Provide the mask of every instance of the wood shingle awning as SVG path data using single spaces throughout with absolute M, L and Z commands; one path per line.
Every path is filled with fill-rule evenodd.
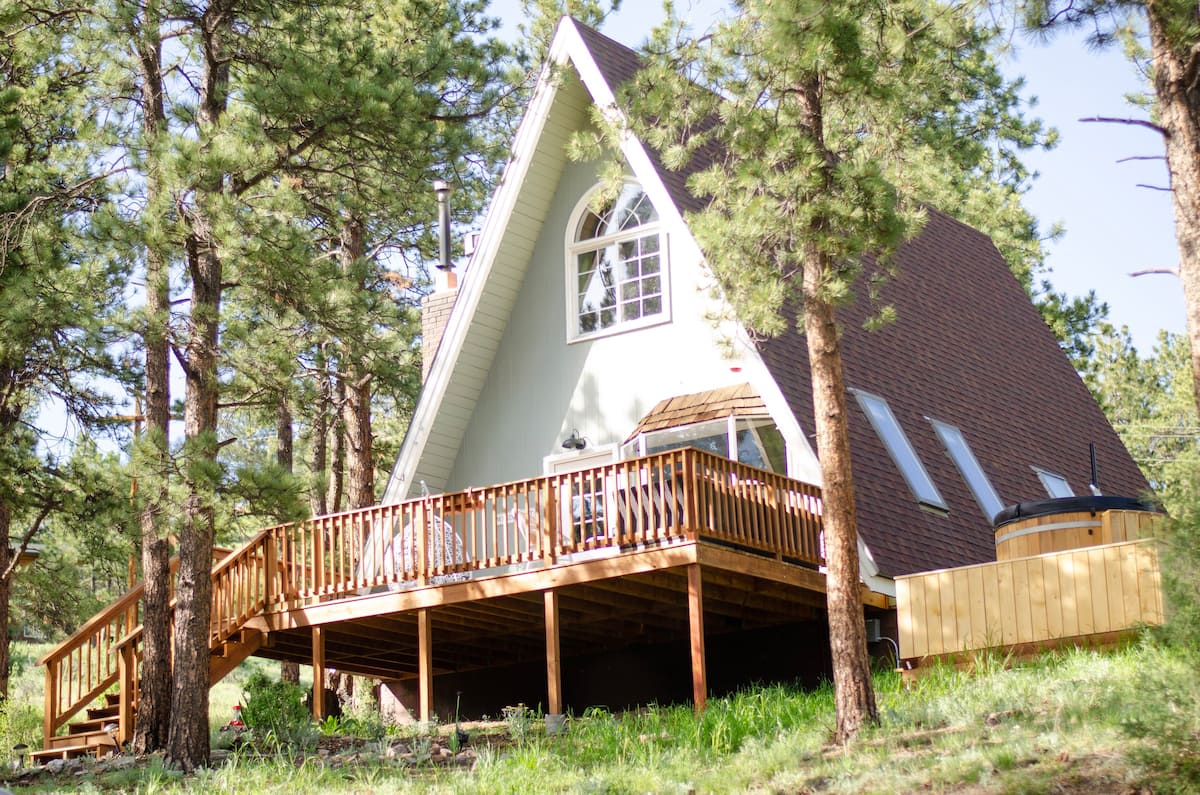
M 744 383 L 680 396 L 675 396 L 661 401 L 639 421 L 638 427 L 625 439 L 626 444 L 643 433 L 689 425 L 734 416 L 770 416 L 766 405 L 750 384 Z

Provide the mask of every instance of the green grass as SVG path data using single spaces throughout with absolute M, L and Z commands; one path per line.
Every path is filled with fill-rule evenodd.
M 1034 663 L 1009 670 L 996 658 L 980 657 L 973 673 L 939 668 L 906 689 L 894 672 L 878 673 L 875 682 L 882 724 L 846 748 L 829 745 L 834 716 L 830 689 L 756 688 L 713 701 L 699 719 L 685 707 L 652 705 L 621 716 L 596 709 L 570 719 L 566 734 L 546 738 L 535 720 L 533 730 L 488 748 L 476 737 L 478 760 L 472 769 L 405 765 L 380 753 L 385 744 L 371 743 L 350 763 L 297 754 L 264 759 L 235 754 L 226 765 L 186 780 L 154 763 L 142 769 L 60 781 L 44 778 L 31 791 L 51 791 L 56 787 L 102 792 L 172 793 L 198 791 L 265 794 L 360 793 L 836 793 L 952 792 L 959 793 L 1096 793 L 1145 786 L 1157 793 L 1196 791 L 1200 786 L 1200 765 L 1194 761 L 1200 730 L 1200 691 L 1196 656 L 1149 642 L 1111 654 L 1076 651 L 1051 654 Z M 227 720 L 216 703 L 227 700 L 214 694 L 214 726 Z

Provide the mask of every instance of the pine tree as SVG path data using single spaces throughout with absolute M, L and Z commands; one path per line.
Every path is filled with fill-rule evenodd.
M 1195 90 L 1200 77 L 1200 60 L 1196 54 L 1200 44 L 1200 21 L 1195 4 L 1181 0 L 1142 0 L 1138 3 L 1115 0 L 1026 0 L 1014 4 L 1033 28 L 1045 34 L 1063 26 L 1088 30 L 1090 44 L 1102 46 L 1121 41 L 1140 72 L 1149 75 L 1153 93 L 1150 119 L 1106 119 L 1110 121 L 1139 125 L 1158 133 L 1164 145 L 1179 254 L 1176 271 L 1183 289 L 1195 404 L 1200 411 L 1200 93 Z
M 690 169 L 689 188 L 706 203 L 702 211 L 689 215 L 689 224 L 741 323 L 756 334 L 774 335 L 795 330 L 804 334 L 808 347 L 823 492 L 827 598 L 837 711 L 836 739 L 844 742 L 878 719 L 866 651 L 860 584 L 853 482 L 836 309 L 849 298 L 866 255 L 884 264 L 898 247 L 920 230 L 922 187 L 946 183 L 946 174 L 982 169 L 981 154 L 1000 141 L 1006 147 L 1022 147 L 1035 129 L 1024 123 L 991 63 L 982 55 L 989 36 L 975 27 L 970 11 L 917 0 L 891 0 L 882 3 L 743 0 L 735 3 L 735 18 L 698 39 L 680 36 L 680 22 L 671 18 L 654 36 L 648 66 L 621 93 L 621 106 L 632 109 L 634 131 L 660 154 L 667 168 Z M 1012 126 L 979 125 L 977 116 L 984 110 L 1000 112 Z M 697 150 L 713 159 L 699 170 L 690 165 Z M 997 131 L 991 137 L 961 138 L 970 129 Z M 579 140 L 580 153 L 594 151 L 595 141 Z
M 89 383 L 89 378 L 117 371 L 105 348 L 113 340 L 108 323 L 123 273 L 118 265 L 93 258 L 80 232 L 90 219 L 109 210 L 102 199 L 106 173 L 94 172 L 82 143 L 93 128 L 83 96 L 90 70 L 70 56 L 70 37 L 79 9 L 49 4 L 28 16 L 20 3 L 0 2 L 0 233 L 0 697 L 7 694 L 9 603 L 16 559 L 65 500 L 57 465 L 38 452 L 38 445 L 52 438 L 39 424 L 38 407 L 53 402 L 77 422 L 90 425 L 107 408 L 107 398 Z M 8 540 L 15 531 L 19 540 L 15 551 Z

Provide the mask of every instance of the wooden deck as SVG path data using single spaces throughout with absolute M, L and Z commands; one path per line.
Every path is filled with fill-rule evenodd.
M 429 718 L 434 675 L 544 659 L 548 713 L 562 712 L 561 666 L 574 655 L 654 640 L 687 640 L 691 649 L 692 691 L 698 709 L 706 697 L 704 634 L 772 626 L 813 616 L 824 607 L 824 576 L 820 572 L 820 493 L 815 487 L 688 448 L 573 473 L 405 501 L 266 529 L 214 566 L 211 680 L 217 682 L 250 654 L 387 679 L 416 679 L 422 719 Z M 139 585 L 40 661 L 47 666 L 46 740 L 108 688 L 120 686 L 119 742 L 131 736 L 140 656 Z M 864 591 L 864 602 L 884 607 L 884 597 Z

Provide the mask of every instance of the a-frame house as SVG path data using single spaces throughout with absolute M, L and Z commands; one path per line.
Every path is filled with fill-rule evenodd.
M 452 706 L 457 693 L 467 713 L 493 712 L 521 700 L 556 715 L 573 708 L 690 698 L 700 707 L 709 692 L 754 679 L 817 676 L 829 666 L 824 627 L 820 488 L 804 340 L 796 332 L 755 344 L 730 315 L 685 218 L 700 206 L 681 173 L 671 172 L 635 137 L 622 142 L 628 180 L 616 201 L 598 205 L 599 164 L 568 159 L 568 139 L 592 124 L 591 109 L 619 115 L 614 90 L 640 67 L 634 51 L 564 18 L 468 265 L 442 279 L 426 304 L 427 378 L 381 506 L 266 530 L 214 566 L 213 681 L 251 654 L 378 677 L 423 719 Z M 922 234 L 902 249 L 882 299 L 896 308 L 897 320 L 877 332 L 864 331 L 864 301 L 841 314 L 860 525 L 864 609 L 890 626 L 898 575 L 995 560 L 992 518 L 1004 505 L 1088 491 L 1090 443 L 1096 445 L 1108 492 L 1139 496 L 1147 484 L 990 240 L 933 209 Z M 117 741 L 127 737 L 136 705 L 139 591 L 137 587 L 48 656 L 46 737 L 119 681 Z M 49 742 L 61 749 L 86 745 L 92 725 Z

